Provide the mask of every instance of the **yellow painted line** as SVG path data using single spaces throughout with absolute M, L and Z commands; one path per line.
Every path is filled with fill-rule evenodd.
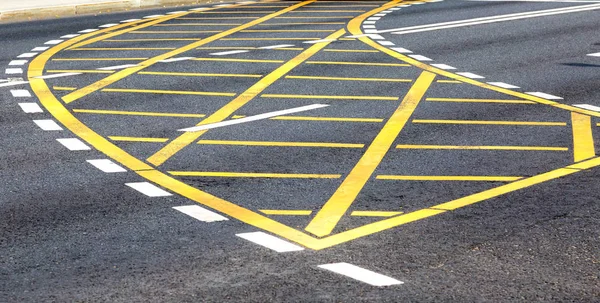
M 573 112 L 571 114 L 572 127 L 573 139 L 573 146 L 574 162 L 579 162 L 591 158 L 595 156 L 595 150 L 594 141 L 592 133 L 592 128 L 591 117 L 589 116 Z
M 344 5 L 312 5 L 311 8 L 338 8 L 355 7 L 377 7 L 380 5 L 357 5 L 348 4 Z
M 419 119 L 415 119 L 411 122 L 415 123 L 428 124 L 457 124 L 480 125 L 512 125 L 535 126 L 567 126 L 566 122 L 544 122 L 522 121 L 494 121 L 472 120 L 431 120 Z
M 202 118 L 206 116 L 205 114 L 176 113 L 152 112 L 127 111 L 109 110 L 80 109 L 79 109 L 73 109 L 73 112 L 79 113 L 96 114 L 121 115 L 145 116 L 166 117 L 172 117 L 193 118 Z
M 356 216 L 375 217 L 390 217 L 402 214 L 404 212 L 392 211 L 354 211 L 350 213 L 350 216 Z
M 218 177 L 241 178 L 283 178 L 285 179 L 289 178 L 312 179 L 336 179 L 342 176 L 338 174 L 303 174 L 261 173 L 235 172 L 211 172 L 189 171 L 169 171 L 168 173 L 175 176 L 192 177 Z
M 379 53 L 379 51 L 375 50 L 366 50 L 348 49 L 326 49 L 323 51 L 328 52 L 340 52 L 359 53 Z
M 280 26 L 299 25 L 344 25 L 347 23 L 341 22 L 303 22 L 301 23 L 266 23 L 258 25 L 256 26 Z
M 255 25 L 262 23 L 280 15 L 316 1 L 314 0 L 308 0 L 296 4 L 272 14 L 260 18 L 249 22 L 242 25 L 222 32 L 187 45 L 172 51 L 165 53 L 142 62 L 135 67 L 133 67 L 121 70 L 103 79 L 71 93 L 62 98 L 65 103 L 68 104 L 80 98 L 88 95 L 120 80 L 138 72 L 160 61 L 171 58 L 178 55 L 223 38 L 245 29 L 249 28 Z
M 177 49 L 174 47 L 122 47 L 111 47 L 109 48 L 103 47 L 101 48 L 80 48 L 70 49 L 68 50 L 75 51 L 126 51 L 133 50 L 131 51 L 146 50 L 170 50 Z
M 241 23 L 178 23 L 176 24 L 158 24 L 153 26 L 156 27 L 166 27 L 185 26 L 237 26 L 244 25 Z
M 227 50 L 231 49 L 240 50 L 251 50 L 258 49 L 255 47 L 241 47 L 243 46 L 237 47 L 227 47 L 223 46 L 225 47 L 199 47 L 195 49 L 200 50 Z
M 522 177 L 512 176 L 423 176 L 395 175 L 378 175 L 375 179 L 384 180 L 394 180 L 417 181 L 477 181 L 500 182 L 504 182 L 515 181 L 523 178 Z
M 185 95 L 190 95 L 213 96 L 217 96 L 232 97 L 236 95 L 236 93 L 220 92 L 215 92 L 193 91 L 187 91 L 165 90 L 138 89 L 111 88 L 101 89 L 102 92 L 109 92 L 132 93 L 139 93 L 162 94 Z
M 438 80 L 435 82 L 439 83 L 458 84 L 462 84 L 463 82 L 456 80 Z
M 194 58 L 193 61 L 208 61 L 229 62 L 234 62 L 255 63 L 283 63 L 286 61 L 280 60 L 270 60 L 250 59 L 243 59 L 223 58 Z
M 443 102 L 454 102 L 477 103 L 496 103 L 519 104 L 536 104 L 535 102 L 526 100 L 514 100 L 492 99 L 483 99 L 461 98 L 426 98 L 426 101 Z
M 401 67 L 407 67 L 411 65 L 406 64 L 390 63 L 386 63 L 364 62 L 358 62 L 336 61 L 308 61 L 305 63 L 310 64 L 321 64 L 342 65 L 353 65 L 374 66 L 380 66 Z
M 199 31 L 139 31 L 131 32 L 131 34 L 188 34 L 207 33 L 218 33 L 222 31 L 216 30 L 201 30 Z
M 289 215 L 298 216 L 296 215 L 304 216 L 311 215 L 313 211 L 307 210 L 271 210 L 261 209 L 259 211 L 265 214 L 270 215 Z
M 166 138 L 159 138 L 139 137 L 134 137 L 114 136 L 109 136 L 108 138 L 114 141 L 136 142 L 150 142 L 163 143 L 168 141 L 170 139 Z
M 317 147 L 340 148 L 363 148 L 364 144 L 341 143 L 319 142 L 288 142 L 266 141 L 245 141 L 223 140 L 201 140 L 197 142 L 197 144 L 208 145 L 229 145 L 252 146 L 262 146 L 285 147 Z
M 337 77 L 315 76 L 286 76 L 286 78 L 293 79 L 297 79 L 320 80 L 328 80 L 351 81 L 366 81 L 387 82 L 412 82 L 412 79 L 401 79 L 379 78 L 359 78 Z
M 272 84 L 281 78 L 316 53 L 327 46 L 330 42 L 324 42 L 320 43 L 316 43 L 292 59 L 282 65 L 261 79 L 226 105 L 196 125 L 208 124 L 220 122 L 226 119 L 243 106 L 252 100 Z M 171 142 L 146 160 L 154 165 L 159 166 L 179 151 L 194 141 L 206 132 L 206 130 L 197 132 L 186 132 Z M 340 30 L 330 35 L 325 39 L 337 39 L 345 33 L 345 30 Z
M 53 90 L 62 91 L 73 91 L 77 89 L 78 88 L 72 87 L 65 87 L 57 86 L 53 86 Z
M 47 70 L 48 73 L 92 73 L 109 74 L 114 73 L 114 71 L 108 70 Z
M 277 12 L 273 10 L 269 10 L 267 11 L 220 11 L 208 12 L 202 11 L 198 12 L 194 12 L 194 14 L 241 14 L 260 13 L 260 14 L 267 13 L 272 13 Z
M 149 58 L 54 58 L 56 59 L 51 59 L 51 61 L 140 61 L 148 59 Z
M 231 19 L 240 20 L 244 19 L 244 20 L 248 19 L 252 20 L 260 18 L 258 17 L 246 17 L 237 16 L 233 17 L 187 17 L 177 18 L 177 20 L 224 20 Z
M 355 100 L 386 100 L 395 101 L 399 100 L 399 97 L 389 96 L 351 96 L 329 95 L 307 95 L 285 94 L 264 94 L 260 96 L 263 98 L 284 98 L 307 99 L 332 99 Z
M 354 41 L 357 39 L 353 38 L 341 38 L 337 40 L 344 41 Z
M 300 40 L 304 40 L 308 41 L 313 40 L 320 40 L 320 38 L 306 38 L 290 37 L 284 38 L 286 37 L 276 38 L 265 38 L 249 37 L 247 38 L 223 38 L 219 40 L 224 41 L 275 41 Z
M 399 149 L 423 149 L 446 150 L 508 150 L 531 151 L 567 151 L 570 150 L 566 147 L 558 147 L 536 146 L 465 146 L 443 145 L 397 145 L 396 148 Z
M 239 77 L 254 78 L 258 78 L 262 77 L 262 75 L 254 74 L 229 74 L 207 73 L 193 73 L 171 72 L 151 72 L 141 71 L 143 72 L 139 72 L 139 74 L 144 75 L 152 75 L 175 76 L 179 76 L 202 77 Z
M 310 19 L 349 19 L 354 17 L 352 16 L 309 16 L 295 17 L 291 17 L 287 16 L 289 17 L 279 17 L 274 19 L 305 19 L 303 20 Z
M 299 33 L 308 32 L 335 32 L 335 30 L 319 30 L 312 29 L 308 30 L 245 30 L 240 32 L 247 33 L 261 33 L 280 32 L 301 32 Z
M 366 11 L 364 10 L 297 10 L 290 13 L 338 13 L 342 12 L 361 13 Z
M 428 89 L 437 75 L 424 71 L 417 79 L 404 98 L 396 110 L 387 121 L 378 135 L 374 139 L 358 162 L 344 180 L 340 186 L 315 216 L 305 229 L 309 232 L 318 236 L 325 236 L 330 234 L 341 219 L 372 175 L 379 164 L 387 153 L 407 122 Z
M 103 41 L 106 42 L 116 42 L 120 43 L 125 42 L 150 42 L 171 41 L 199 41 L 202 39 L 200 38 L 150 38 L 146 39 L 108 39 Z
M 273 120 L 281 120 L 304 121 L 315 121 L 338 122 L 352 122 L 373 123 L 379 123 L 383 122 L 383 119 L 375 118 L 356 118 L 334 117 L 322 117 L 300 116 L 280 116 L 278 117 L 270 118 Z

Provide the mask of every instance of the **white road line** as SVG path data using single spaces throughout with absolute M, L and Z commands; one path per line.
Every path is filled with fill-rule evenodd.
M 12 82 L 0 83 L 0 87 L 16 86 L 17 85 L 27 84 L 29 82 L 27 81 L 10 81 Z
M 227 7 L 233 5 L 231 4 L 221 4 L 217 5 L 212 6 L 214 7 Z
M 65 40 L 51 40 L 46 42 L 43 44 L 50 45 L 55 45 L 60 43 L 64 41 Z
M 174 14 L 187 13 L 187 11 L 175 11 L 173 12 L 169 12 L 165 14 Z
M 203 8 L 198 8 L 190 9 L 190 11 L 202 11 L 210 9 L 205 7 Z
M 94 32 L 99 30 L 97 29 L 88 29 L 84 30 L 78 31 L 78 33 L 89 33 Z
M 164 63 L 169 63 L 173 62 L 184 61 L 194 59 L 194 57 L 180 57 L 176 58 L 172 58 L 159 61 L 159 62 Z
M 384 40 L 385 41 L 376 41 L 380 44 L 384 46 L 392 46 L 396 45 L 392 42 Z
M 600 52 L 598 53 L 592 53 L 587 55 L 587 56 L 600 57 Z
M 43 130 L 46 131 L 59 131 L 64 129 L 53 120 L 47 119 L 45 120 L 33 120 L 34 123 Z
M 456 68 L 446 64 L 432 64 L 430 65 L 440 69 L 448 70 L 452 70 L 456 69 Z
M 14 60 L 10 61 L 8 65 L 11 66 L 20 66 L 24 65 L 29 61 L 27 60 Z
M 383 11 L 380 13 L 389 14 L 387 13 L 392 13 L 392 10 L 385 10 L 387 11 Z
M 121 21 L 121 23 L 128 23 L 142 20 L 140 19 L 129 19 Z
M 368 37 L 372 39 L 373 40 L 384 40 L 386 39 L 382 36 L 377 34 L 368 34 Z
M 485 78 L 485 77 L 469 72 L 457 72 L 456 74 L 469 78 L 474 79 L 481 79 Z
M 110 24 L 105 24 L 98 27 L 102 28 L 106 28 L 111 27 L 118 25 L 119 24 L 112 23 Z
M 431 61 L 433 60 L 429 58 L 421 55 L 407 55 L 410 57 L 417 60 L 422 61 Z
M 488 84 L 500 87 L 509 89 L 520 88 L 520 87 L 510 84 L 509 84 L 502 82 L 487 82 Z
M 67 35 L 62 36 L 59 38 L 64 38 L 66 39 L 73 38 L 81 35 L 77 34 L 69 34 Z
M 10 90 L 11 93 L 13 97 L 21 98 L 24 97 L 30 97 L 32 96 L 30 92 L 27 90 L 20 89 L 16 90 Z
M 363 25 L 363 28 L 366 29 L 376 29 L 376 26 L 374 25 Z
M 284 252 L 299 251 L 304 250 L 304 248 L 263 232 L 252 232 L 248 233 L 244 233 L 236 234 L 237 236 L 257 244 L 273 250 L 277 252 Z
M 188 128 L 181 129 L 178 131 L 189 132 L 193 132 L 216 128 L 221 127 L 249 122 L 266 119 L 274 117 L 279 116 L 311 110 L 326 107 L 330 105 L 324 104 L 313 104 L 306 106 L 298 107 L 284 110 L 276 111 L 247 117 L 215 123 L 196 126 Z
M 231 51 L 226 51 L 222 52 L 210 53 L 210 55 L 222 56 L 227 55 L 243 53 L 246 53 L 250 51 L 248 50 L 233 50 Z
M 363 24 L 376 24 L 376 21 L 364 21 Z
M 372 21 L 376 21 L 381 19 L 381 17 L 370 17 L 368 18 L 367 19 L 367 20 Z
M 172 208 L 187 215 L 200 221 L 207 222 L 212 222 L 225 221 L 229 219 L 221 215 L 206 209 L 197 205 L 188 205 L 175 207 Z
M 398 47 L 394 47 L 396 48 L 390 48 L 393 50 L 399 53 L 411 53 L 413 52 L 409 50 L 404 48 Z
M 386 13 L 377 13 L 379 14 L 375 14 L 372 16 L 377 17 L 382 17 L 386 16 Z
M 393 7 L 395 8 L 390 8 L 390 10 L 394 11 L 401 10 L 401 8 L 397 7 Z
M 50 48 L 48 47 L 34 47 L 36 48 L 32 49 L 32 51 L 44 51 Z
M 43 111 L 40 106 L 36 103 L 32 102 L 33 103 L 18 103 L 18 104 L 25 113 L 39 113 L 43 112 Z
M 172 196 L 172 194 L 148 182 L 136 182 L 132 183 L 128 183 L 124 184 L 147 196 L 151 197 L 155 197 Z
M 326 42 L 332 42 L 337 40 L 335 39 L 321 39 L 317 40 L 305 41 L 302 43 L 312 44 Z
M 24 71 L 20 68 L 7 68 L 5 71 L 6 74 L 22 74 L 23 72 Z
M 89 163 L 98 169 L 106 173 L 111 173 L 126 172 L 127 170 L 120 166 L 116 164 L 112 161 L 108 159 L 94 159 L 92 160 L 87 160 L 88 164 Z
M 124 65 L 111 66 L 107 67 L 97 68 L 99 70 L 112 70 L 123 69 L 131 67 L 134 67 L 138 65 L 136 64 L 126 64 Z
M 67 148 L 72 151 L 76 151 L 89 150 L 92 149 L 84 143 L 80 140 L 76 138 L 59 138 L 61 139 L 56 139 L 57 141 Z
M 371 33 L 375 33 L 378 31 L 375 29 L 365 29 L 364 32 L 368 34 Z
M 563 99 L 564 98 L 553 95 L 541 92 L 525 92 L 528 94 L 542 98 L 548 99 L 552 99 L 557 100 Z
M 317 267 L 324 269 L 334 272 L 371 285 L 381 287 L 385 286 L 398 285 L 403 284 L 403 282 L 387 276 L 344 262 L 340 263 L 336 263 L 320 265 Z
M 163 15 L 152 15 L 143 17 L 145 19 L 155 18 L 165 16 Z
M 283 48 L 292 47 L 296 45 L 288 44 L 280 44 L 282 45 L 277 45 L 269 46 L 259 47 L 259 49 L 272 49 Z
M 35 52 L 27 52 L 29 53 L 24 53 L 16 57 L 19 58 L 31 58 L 37 55 L 39 53 Z
M 59 73 L 57 74 L 47 75 L 41 76 L 37 76 L 33 78 L 40 79 L 50 79 L 64 77 L 77 75 L 81 75 L 83 73 Z
M 575 104 L 573 106 L 589 110 L 593 111 L 600 112 L 600 107 L 592 105 L 586 104 Z

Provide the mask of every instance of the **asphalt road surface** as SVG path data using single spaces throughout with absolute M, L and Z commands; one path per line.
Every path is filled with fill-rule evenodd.
M 550 301 L 597 302 L 600 298 L 600 157 L 596 156 L 600 140 L 600 1 L 422 1 L 274 1 L 135 12 L 0 25 L 0 61 L 5 73 L 0 82 L 0 148 L 0 302 L 515 302 Z

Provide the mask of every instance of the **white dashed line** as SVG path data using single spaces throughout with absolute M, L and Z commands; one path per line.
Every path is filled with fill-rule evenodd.
M 500 87 L 509 89 L 520 88 L 520 87 L 513 85 L 502 82 L 487 82 L 488 84 Z
M 188 205 L 175 207 L 172 208 L 187 215 L 200 221 L 207 222 L 213 222 L 224 221 L 228 220 L 227 218 L 214 212 L 208 210 L 204 208 L 197 205 Z
M 94 32 L 99 30 L 97 29 L 88 29 L 84 30 L 78 31 L 78 33 L 89 33 Z
M 375 14 L 372 16 L 377 17 L 383 17 L 387 15 L 384 13 L 377 13 L 379 14 Z
M 286 252 L 299 251 L 304 250 L 304 248 L 263 232 L 252 232 L 248 233 L 235 234 L 237 236 L 257 244 L 273 250 L 277 252 Z
M 564 98 L 553 95 L 541 92 L 525 92 L 528 94 L 542 98 L 548 99 L 552 99 L 557 100 L 563 99 Z
M 16 57 L 19 58 L 31 58 L 37 55 L 39 53 L 35 52 L 31 52 L 27 53 L 24 53 Z
M 456 68 L 446 64 L 431 64 L 431 66 L 441 69 L 448 70 L 452 70 L 456 69 Z
M 248 50 L 233 50 L 231 51 L 226 51 L 222 52 L 210 53 L 210 55 L 222 56 L 227 55 L 243 53 L 246 53 L 250 51 Z
M 118 25 L 119 24 L 112 23 L 110 24 L 105 24 L 98 27 L 102 28 L 106 28 L 111 27 Z
M 190 11 L 202 11 L 210 9 L 208 8 L 197 8 L 193 9 L 190 9 Z
M 143 17 L 145 19 L 155 18 L 165 16 L 163 15 L 152 15 Z
M 600 107 L 592 105 L 586 104 L 575 104 L 573 106 L 589 110 L 593 111 L 600 112 Z
M 365 35 L 367 36 L 373 40 L 384 40 L 385 38 L 383 36 L 375 34 L 367 34 L 369 35 Z
M 57 141 L 67 148 L 72 151 L 76 151 L 89 150 L 92 149 L 84 143 L 80 140 L 76 138 L 63 138 L 59 139 L 56 139 Z
M 55 45 L 63 42 L 65 40 L 51 40 L 46 42 L 43 44 L 50 45 Z
M 0 87 L 16 86 L 17 85 L 27 84 L 29 82 L 27 81 L 10 81 L 12 82 L 0 83 Z
M 287 44 L 283 44 L 281 45 L 277 45 L 269 46 L 259 47 L 259 49 L 272 49 L 283 48 L 292 47 L 296 45 Z
M 44 51 L 50 48 L 48 47 L 34 47 L 36 48 L 32 49 L 32 51 Z
M 187 13 L 187 11 L 173 11 L 175 12 L 171 12 L 165 13 L 171 15 L 173 14 L 176 14 Z
M 33 103 L 18 103 L 18 104 L 25 113 L 39 113 L 43 112 L 43 111 L 40 106 L 36 103 L 32 102 Z
M 123 69 L 131 67 L 134 67 L 138 65 L 136 64 L 124 64 L 126 65 L 121 65 L 113 66 L 98 68 L 98 70 L 112 70 Z
M 376 21 L 381 19 L 381 17 L 370 17 L 368 18 L 367 19 L 367 20 L 372 21 Z
M 384 46 L 391 46 L 395 45 L 395 44 L 389 41 L 385 41 L 385 40 L 383 41 L 378 41 L 378 43 Z
M 417 60 L 422 61 L 431 61 L 433 60 L 429 58 L 421 55 L 407 55 L 410 57 Z
M 366 29 L 376 29 L 376 26 L 374 25 L 363 25 L 363 28 Z
M 31 94 L 28 90 L 24 90 L 20 89 L 18 90 L 10 90 L 11 93 L 13 97 L 21 98 L 24 97 L 29 97 L 33 96 Z
M 390 10 L 394 11 L 401 10 L 401 8 L 397 7 L 393 7 L 395 8 L 390 8 Z
M 456 74 L 469 78 L 474 79 L 481 79 L 485 78 L 485 77 L 469 72 L 457 72 Z
M 33 120 L 34 123 L 43 130 L 46 131 L 58 131 L 63 130 L 62 127 L 57 124 L 54 120 L 47 119 L 45 120 Z
M 404 48 L 398 47 L 394 47 L 396 48 L 390 48 L 393 50 L 399 53 L 411 53 L 413 52 L 409 50 Z
M 77 75 L 81 75 L 83 73 L 59 73 L 57 74 L 47 75 L 41 76 L 37 76 L 33 78 L 40 79 L 50 79 L 64 77 Z
M 67 35 L 62 36 L 59 38 L 70 39 L 68 38 L 73 38 L 81 35 L 77 34 L 69 34 Z
M 92 160 L 87 160 L 88 164 L 89 163 L 98 169 L 106 173 L 113 173 L 126 172 L 127 170 L 108 159 L 96 159 Z
M 377 30 L 375 29 L 365 29 L 364 32 L 368 34 L 371 33 L 377 33 Z
M 121 21 L 121 23 L 129 23 L 137 21 L 139 21 L 142 19 L 129 19 Z
M 6 74 L 22 74 L 23 72 L 24 71 L 20 68 L 7 68 L 5 71 Z
M 387 11 L 383 11 L 380 13 L 389 14 L 387 13 L 392 13 L 392 11 L 390 10 L 385 10 Z
M 212 6 L 214 7 L 227 7 L 233 5 L 231 4 L 221 4 L 217 5 Z
M 11 66 L 20 66 L 24 65 L 29 61 L 25 60 L 12 60 L 14 61 L 10 61 L 8 65 Z
M 136 182 L 132 183 L 128 183 L 124 184 L 147 196 L 151 197 L 155 197 L 172 196 L 172 194 L 148 182 Z
M 376 24 L 376 21 L 364 21 L 363 24 Z
M 600 57 L 600 52 L 598 53 L 592 53 L 587 55 L 587 56 Z
M 337 40 L 335 39 L 321 39 L 317 40 L 305 41 L 302 43 L 312 44 L 326 42 L 332 42 Z
M 347 263 L 343 262 L 341 263 L 336 263 L 320 265 L 317 267 L 324 269 L 334 272 L 371 285 L 380 287 L 387 286 L 403 284 L 403 282 L 387 276 Z
M 159 62 L 164 63 L 169 63 L 173 62 L 184 61 L 194 59 L 194 57 L 181 57 L 177 58 L 172 58 L 159 61 Z

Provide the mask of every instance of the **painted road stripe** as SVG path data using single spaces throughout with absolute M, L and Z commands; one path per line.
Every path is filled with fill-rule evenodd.
M 50 48 L 48 47 L 34 47 L 36 48 L 32 49 L 32 51 L 44 51 Z
M 91 148 L 85 144 L 85 143 L 80 140 L 76 138 L 59 138 L 61 139 L 56 139 L 57 141 L 70 150 L 73 151 L 90 150 Z
M 196 58 L 192 57 L 179 57 L 177 58 L 172 58 L 164 60 L 159 61 L 159 62 L 164 63 L 169 63 L 183 61 L 194 59 Z
M 33 120 L 34 123 L 43 130 L 48 131 L 59 131 L 64 129 L 53 120 L 47 119 L 45 120 Z
M 61 36 L 60 38 L 66 39 L 73 38 L 81 35 L 77 34 L 69 34 L 67 35 Z
M 108 159 L 95 159 L 86 161 L 89 163 L 100 170 L 106 173 L 111 173 L 126 172 L 127 170 Z
M 24 71 L 20 68 L 7 68 L 5 71 L 6 74 L 22 74 L 23 72 Z
M 382 100 L 397 101 L 400 97 L 390 96 L 352 96 L 330 95 L 305 95 L 271 94 L 263 94 L 260 98 L 281 98 L 304 99 L 324 99 L 347 100 Z
M 31 58 L 37 55 L 39 53 L 35 52 L 31 52 L 27 53 L 24 53 L 16 57 L 19 58 Z
M 16 86 L 17 85 L 27 84 L 29 82 L 27 81 L 9 81 L 11 82 L 1 83 L 0 82 L 0 87 Z
M 541 98 L 550 99 L 559 100 L 564 98 L 553 95 L 541 92 L 526 92 L 527 94 L 539 97 Z
M 288 44 L 280 44 L 282 45 L 277 45 L 269 46 L 259 47 L 259 49 L 269 49 L 286 48 L 293 47 L 296 45 Z
M 338 174 L 303 174 L 281 173 L 261 173 L 239 172 L 217 172 L 209 171 L 211 172 L 201 171 L 168 171 L 168 173 L 175 176 L 192 177 L 215 177 L 238 178 L 272 178 L 295 179 L 337 179 L 342 176 Z
M 475 181 L 498 182 L 507 182 L 516 181 L 523 178 L 519 176 L 425 176 L 393 175 L 378 175 L 375 179 L 382 180 L 391 180 L 414 181 Z
M 13 97 L 30 97 L 32 96 L 30 92 L 28 90 L 24 90 L 18 89 L 20 90 L 10 90 L 11 93 Z
M 35 77 L 33 78 L 40 79 L 50 79 L 64 77 L 77 75 L 81 75 L 82 73 L 73 72 L 69 72 L 67 73 L 61 73 L 57 74 L 40 76 Z
M 469 78 L 474 79 L 481 79 L 485 78 L 485 77 L 469 72 L 457 72 L 456 74 Z
M 136 142 L 146 142 L 163 143 L 169 141 L 169 138 L 161 138 L 141 137 L 134 137 L 114 136 L 109 136 L 108 138 L 114 141 Z
M 520 88 L 520 87 L 513 85 L 502 82 L 486 82 L 489 84 L 500 87 L 510 89 Z
M 105 24 L 98 27 L 103 28 L 105 28 L 112 27 L 120 24 L 111 23 L 109 24 Z
M 126 65 L 121 65 L 113 66 L 98 68 L 98 70 L 114 70 L 123 69 L 131 67 L 134 67 L 138 65 L 136 64 L 124 64 Z
M 29 61 L 25 60 L 12 60 L 14 61 L 10 61 L 8 65 L 11 66 L 20 66 L 24 65 Z
M 78 31 L 78 33 L 89 33 L 94 32 L 99 30 L 97 29 L 88 29 L 84 30 Z
M 152 197 L 156 197 L 171 196 L 172 194 L 148 182 L 136 182 L 132 183 L 128 183 L 124 184 L 147 196 Z
M 370 285 L 382 287 L 385 286 L 398 285 L 403 284 L 403 282 L 387 276 L 344 262 L 340 263 L 336 263 L 320 265 L 317 267 L 327 270 L 331 271 L 338 274 L 343 275 L 362 282 L 366 283 Z
M 521 104 L 539 104 L 537 103 L 532 101 L 524 100 L 515 100 L 493 99 L 481 99 L 461 98 L 426 98 L 426 101 L 437 102 L 462 102 L 469 103 L 467 102 L 474 103 L 500 103 Z
M 312 44 L 326 42 L 332 42 L 337 40 L 335 39 L 321 39 L 317 40 L 305 41 L 302 43 Z
M 43 112 L 43 111 L 40 106 L 36 103 L 32 102 L 33 103 L 18 103 L 18 104 L 25 113 L 39 113 Z
M 396 45 L 392 42 L 388 41 L 384 40 L 385 41 L 376 41 L 380 44 L 384 46 L 391 46 Z
M 513 125 L 536 126 L 567 126 L 566 122 L 548 122 L 526 121 L 493 121 L 471 120 L 432 120 L 418 119 L 413 119 L 412 123 L 438 124 L 460 124 L 483 125 Z
M 178 130 L 180 131 L 189 132 L 195 132 L 210 129 L 226 126 L 244 123 L 255 121 L 288 114 L 306 111 L 326 107 L 330 105 L 324 104 L 313 104 L 311 105 L 305 106 L 267 113 L 247 117 L 239 119 L 225 121 L 221 122 L 202 125 L 197 126 L 183 129 Z
M 137 21 L 139 21 L 142 19 L 126 19 L 128 20 L 119 21 L 122 23 L 129 23 Z
M 223 140 L 201 140 L 197 142 L 197 144 L 206 145 L 229 145 L 252 146 L 259 146 L 282 147 L 318 147 L 341 148 L 363 148 L 365 144 L 342 143 L 320 142 L 290 142 L 268 141 L 245 141 Z
M 143 18 L 145 19 L 156 18 L 164 16 L 165 15 L 151 15 L 149 16 L 144 16 Z
M 431 61 L 433 60 L 429 58 L 421 55 L 407 55 L 410 57 L 416 60 L 423 61 Z
M 412 79 L 403 79 L 381 78 L 359 78 L 337 77 L 314 76 L 299 76 L 289 75 L 291 76 L 286 76 L 285 78 L 290 79 L 294 79 L 317 80 L 327 80 L 350 81 L 367 81 L 388 82 L 412 82 Z
M 46 42 L 43 44 L 50 45 L 55 45 L 60 43 L 64 41 L 65 40 L 51 40 Z
M 403 212 L 395 211 L 354 211 L 349 215 L 351 216 L 355 216 L 376 217 L 390 217 L 398 215 L 403 214 Z
M 398 47 L 394 47 L 396 48 L 390 48 L 393 50 L 399 53 L 411 53 L 413 52 L 409 50 L 404 48 Z
M 210 53 L 210 55 L 218 55 L 216 56 L 229 55 L 234 54 L 245 53 L 249 52 L 249 50 L 235 50 L 231 51 L 226 51 L 222 52 Z
M 441 69 L 446 70 L 452 70 L 456 69 L 456 68 L 446 64 L 431 64 L 431 66 Z
M 311 215 L 313 211 L 309 210 L 270 210 L 262 209 L 258 211 L 260 211 L 265 214 L 270 215 L 281 215 L 300 216 Z
M 98 114 L 121 115 L 147 116 L 151 116 L 174 117 L 197 118 L 202 118 L 206 116 L 205 114 L 185 113 L 177 113 L 155 112 L 146 112 L 128 111 L 106 110 L 82 109 L 73 109 L 74 112 L 79 113 Z
M 213 222 L 224 221 L 228 220 L 228 218 L 199 206 L 197 205 L 188 205 L 175 207 L 172 208 L 187 215 L 200 221 L 207 222 Z
M 236 234 L 236 236 L 242 238 L 280 253 L 285 252 L 300 251 L 304 250 L 304 248 L 263 232 L 251 232 L 249 233 L 244 233 Z
M 573 106 L 589 110 L 593 111 L 600 112 L 600 107 L 592 105 L 586 104 L 575 104 Z
M 600 57 L 600 52 L 598 53 L 593 53 L 586 55 L 589 56 Z

